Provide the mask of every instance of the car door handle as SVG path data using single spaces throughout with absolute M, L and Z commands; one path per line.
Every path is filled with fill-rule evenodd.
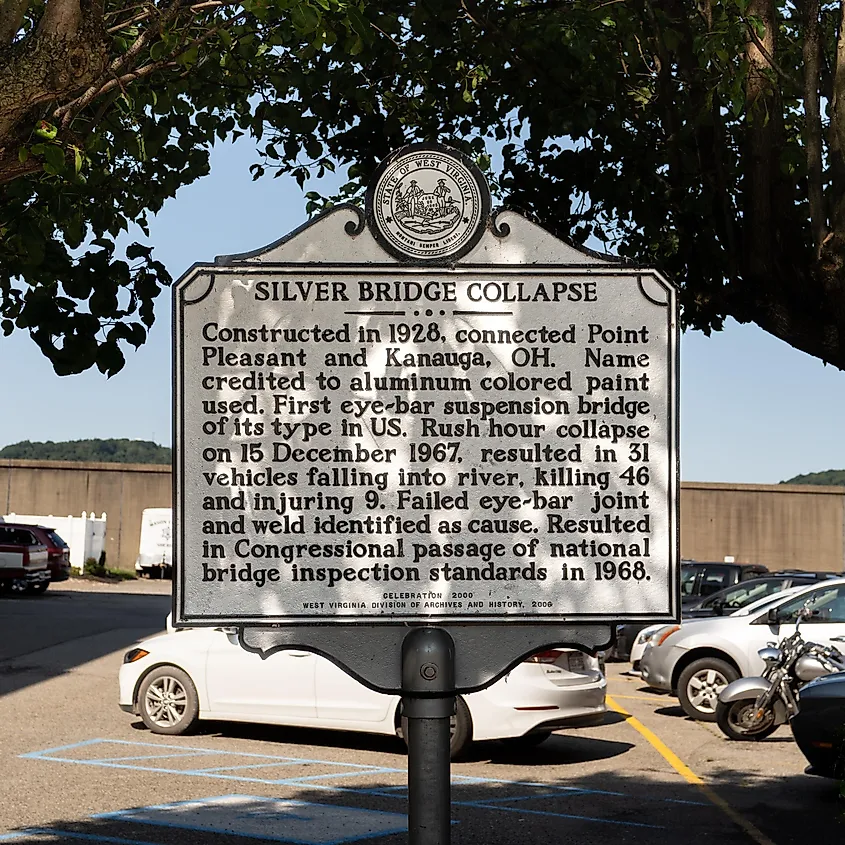
M 831 641 L 841 642 L 845 642 L 845 635 L 841 635 L 843 636 L 835 636 L 830 638 Z

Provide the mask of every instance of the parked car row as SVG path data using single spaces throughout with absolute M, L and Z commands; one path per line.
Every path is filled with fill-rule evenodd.
M 810 764 L 809 773 L 845 778 L 845 671 L 841 671 L 845 646 L 845 577 L 821 577 L 802 585 L 799 573 L 789 573 L 788 585 L 772 592 L 771 578 L 756 579 L 725 592 L 720 616 L 684 619 L 680 625 L 654 626 L 641 632 L 634 650 L 643 679 L 649 686 L 675 694 L 688 717 L 703 721 L 717 721 L 730 738 L 764 739 L 779 723 L 790 722 L 797 743 Z M 642 656 L 636 653 L 642 641 Z M 773 724 L 762 724 L 769 717 Z
M 243 721 L 403 736 L 401 697 L 373 692 L 327 659 L 306 651 L 284 650 L 264 658 L 240 648 L 235 629 L 173 629 L 168 618 L 168 633 L 145 640 L 126 652 L 119 679 L 121 709 L 139 716 L 154 733 L 183 734 L 204 719 Z M 642 644 L 641 675 L 650 686 L 676 694 L 688 716 L 705 721 L 716 721 L 720 695 L 736 679 L 745 678 L 740 695 L 769 680 L 747 677 L 775 671 L 774 654 L 788 673 L 802 646 L 797 626 L 804 624 L 806 639 L 820 645 L 805 650 L 809 660 L 836 653 L 836 646 L 845 644 L 845 578 L 820 573 L 790 572 L 756 573 L 688 606 L 689 615 L 681 624 L 653 626 L 638 635 L 635 650 Z M 526 746 L 542 742 L 557 728 L 600 724 L 604 718 L 606 684 L 601 657 L 558 647 L 529 657 L 488 689 L 458 698 L 451 734 L 451 754 L 458 757 L 473 740 L 497 739 Z M 783 673 L 778 678 L 789 695 L 800 688 L 802 707 L 792 722 L 797 741 L 817 773 L 840 772 L 845 751 L 845 672 L 811 681 L 815 674 L 805 674 L 792 687 Z M 734 707 L 735 738 L 742 736 L 746 719 L 758 719 L 754 707 Z M 752 726 L 760 739 L 785 720 L 777 709 L 779 721 Z M 793 644 L 795 653 L 769 648 L 771 643 Z M 790 704 L 788 716 L 799 711 Z
M 770 595 L 792 586 L 811 583 L 815 581 L 835 577 L 835 573 L 797 570 L 785 570 L 770 572 L 765 566 L 758 564 L 716 563 L 689 560 L 682 562 L 680 585 L 683 618 L 723 615 L 726 611 L 739 609 L 750 601 L 751 597 L 762 596 L 763 589 Z M 646 626 L 642 624 L 618 626 L 615 656 L 619 659 L 633 661 L 639 636 Z
M 15 593 L 39 594 L 45 592 L 51 581 L 65 581 L 70 575 L 69 545 L 52 529 L 46 526 L 0 522 L 0 588 Z
M 189 731 L 199 719 L 254 722 L 301 727 L 312 727 L 402 736 L 401 697 L 373 692 L 325 658 L 306 651 L 284 650 L 263 658 L 240 647 L 234 629 L 171 629 L 169 633 L 145 640 L 126 653 L 119 677 L 121 709 L 139 715 L 152 732 L 173 735 Z M 606 683 L 600 658 L 577 650 L 559 648 L 532 655 L 486 690 L 459 697 L 451 731 L 451 756 L 460 755 L 473 740 L 501 739 L 525 745 L 539 744 L 558 728 L 600 724 L 604 720 Z

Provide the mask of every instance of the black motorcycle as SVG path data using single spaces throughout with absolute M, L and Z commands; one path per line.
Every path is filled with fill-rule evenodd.
M 796 631 L 776 646 L 771 645 L 758 651 L 766 666 L 762 676 L 741 678 L 727 685 L 720 694 L 716 712 L 716 720 L 723 733 L 732 740 L 760 740 L 767 737 L 799 712 L 798 691 L 805 684 L 824 675 L 845 671 L 845 657 L 835 648 L 805 641 L 796 625 Z M 801 614 L 805 620 L 809 614 Z

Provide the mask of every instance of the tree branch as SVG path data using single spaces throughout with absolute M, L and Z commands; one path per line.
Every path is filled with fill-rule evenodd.
M 31 0 L 3 0 L 0 4 L 0 46 L 11 44 L 15 38 L 21 27 L 27 10 L 29 8 Z
M 776 243 L 777 222 L 773 214 L 773 188 L 778 176 L 776 133 L 781 123 L 779 96 L 769 73 L 776 48 L 777 19 L 774 0 L 751 0 L 748 7 L 749 15 L 758 17 L 763 21 L 765 32 L 762 41 L 750 27 L 745 56 L 749 66 L 746 83 L 746 111 L 744 192 L 746 197 L 744 221 L 745 239 L 744 260 L 752 278 L 771 277 L 777 260 Z
M 181 8 L 181 0 L 172 0 L 171 4 L 159 18 L 157 24 L 143 31 L 136 39 L 126 52 L 116 58 L 99 78 L 93 82 L 81 96 L 59 108 L 54 113 L 54 117 L 62 119 L 62 128 L 66 129 L 73 117 L 88 105 L 102 93 L 103 87 L 120 74 L 129 64 L 140 55 L 152 36 L 160 34 L 165 27 L 176 18 Z
M 76 34 L 82 23 L 83 18 L 80 0 L 48 0 L 37 30 L 40 35 L 56 38 L 68 38 Z
M 181 47 L 162 60 L 145 65 L 139 69 L 119 76 L 115 74 L 111 79 L 105 80 L 92 92 L 93 86 L 80 97 L 55 110 L 53 117 L 61 120 L 63 130 L 68 128 L 73 118 L 96 99 L 114 90 L 159 70 L 178 67 L 177 59 L 192 49 L 201 45 L 211 37 L 219 32 L 222 26 L 217 26 L 206 31 L 200 36 Z
M 764 41 L 761 40 L 753 24 L 747 18 L 742 18 L 750 37 L 771 68 L 784 80 L 798 87 L 797 81 L 784 70 L 775 59 L 773 53 Z M 767 38 L 769 34 L 767 30 Z
M 834 184 L 833 195 L 839 199 L 831 215 L 832 228 L 838 232 L 845 233 L 845 2 L 842 2 L 836 49 L 836 62 L 833 74 L 833 87 L 830 113 L 829 138 Z
M 185 10 L 193 14 L 210 9 L 224 8 L 224 7 L 240 5 L 242 0 L 206 0 L 206 2 L 201 2 L 185 7 Z M 149 9 L 135 16 L 110 27 L 107 31 L 110 35 L 129 26 L 148 20 L 155 13 L 155 9 Z
M 813 241 L 816 257 L 819 257 L 822 243 L 827 234 L 827 226 L 824 205 L 822 178 L 822 125 L 820 113 L 820 63 L 821 59 L 820 42 L 820 0 L 804 0 L 804 38 L 803 49 L 804 71 L 805 145 L 807 161 L 808 185 L 808 197 Z

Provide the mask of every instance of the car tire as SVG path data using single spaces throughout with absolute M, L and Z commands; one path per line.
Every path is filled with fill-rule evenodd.
M 456 698 L 456 711 L 450 722 L 450 759 L 454 761 L 460 758 L 463 753 L 467 750 L 472 741 L 472 722 L 469 710 L 461 696 Z M 404 715 L 400 715 L 400 734 L 407 747 L 407 732 L 408 720 Z
M 687 715 L 694 720 L 709 722 L 715 722 L 719 694 L 723 688 L 740 676 L 736 668 L 724 660 L 712 657 L 705 657 L 691 662 L 680 674 L 677 687 L 677 694 L 681 705 Z
M 39 595 L 46 592 L 49 586 L 50 581 L 45 581 L 36 584 L 32 584 L 27 586 L 26 593 L 31 594 Z
M 720 729 L 729 739 L 737 741 L 759 741 L 765 739 L 777 730 L 778 726 L 775 720 L 773 711 L 768 713 L 768 719 L 758 730 L 750 730 L 742 727 L 744 712 L 746 708 L 755 708 L 756 698 L 752 699 L 743 699 L 726 704 L 719 702 L 717 706 L 717 722 Z
M 30 586 L 25 579 L 21 578 L 13 579 L 8 582 L 8 590 L 12 595 L 21 596 L 26 594 L 29 590 Z
M 187 673 L 174 666 L 166 665 L 157 667 L 146 675 L 139 687 L 137 702 L 138 711 L 146 726 L 155 734 L 176 735 L 187 733 L 197 722 L 199 709 L 196 688 Z

